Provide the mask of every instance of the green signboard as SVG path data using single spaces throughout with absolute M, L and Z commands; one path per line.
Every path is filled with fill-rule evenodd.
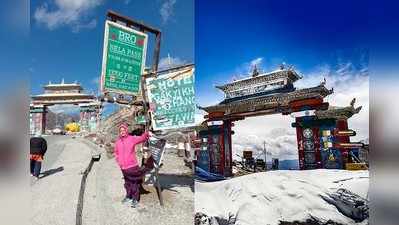
M 150 102 L 152 113 L 152 125 L 154 130 L 176 129 L 186 127 L 195 126 L 195 113 L 196 105 L 195 107 L 194 78 L 194 68 L 190 66 L 189 68 L 184 68 L 174 72 L 159 76 L 156 78 L 150 78 L 146 80 L 149 100 Z
M 101 78 L 101 84 L 102 92 L 113 92 L 123 94 L 131 94 L 135 95 L 139 93 L 141 77 L 144 71 L 147 45 L 147 34 L 132 29 L 114 22 L 106 21 L 105 28 L 102 71 Z
M 43 113 L 46 112 L 42 109 L 44 108 L 33 108 L 35 109 L 30 109 L 30 113 Z

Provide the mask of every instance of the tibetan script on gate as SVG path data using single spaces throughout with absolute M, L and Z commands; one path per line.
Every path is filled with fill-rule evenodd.
M 139 93 L 140 87 L 141 77 L 144 71 L 147 45 L 147 34 L 140 32 L 114 22 L 106 21 L 105 28 L 102 71 L 101 78 L 101 86 L 102 92 L 111 92 L 123 94 L 131 94 L 135 95 Z
M 194 75 L 194 68 L 191 66 L 156 77 L 158 78 L 150 78 L 146 80 L 149 100 L 153 108 L 152 119 L 152 125 L 154 130 L 176 129 L 193 126 L 195 125 L 195 108 Z

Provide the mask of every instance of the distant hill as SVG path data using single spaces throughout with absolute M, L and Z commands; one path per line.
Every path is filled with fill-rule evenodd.
M 279 170 L 299 170 L 299 167 L 298 160 L 296 159 L 292 160 L 280 160 L 279 163 Z M 272 168 L 272 162 L 268 160 L 267 165 L 268 170 L 271 170 Z
M 80 115 L 78 114 L 69 114 L 59 113 L 57 114 L 53 112 L 49 111 L 46 115 L 46 128 L 47 130 L 51 130 L 55 128 L 57 125 L 62 127 L 63 128 L 65 124 L 66 124 L 72 121 L 78 122 L 80 119 Z
M 299 168 L 298 160 L 296 159 L 294 160 L 283 160 L 279 161 L 279 170 L 287 170 L 291 169 L 298 170 Z

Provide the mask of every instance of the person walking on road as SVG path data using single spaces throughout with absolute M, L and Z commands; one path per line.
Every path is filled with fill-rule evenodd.
M 38 181 L 40 175 L 43 158 L 47 150 L 47 143 L 45 139 L 39 135 L 35 135 L 35 136 L 30 138 L 30 170 L 31 176 L 35 177 Z
M 124 185 L 126 192 L 126 197 L 122 201 L 122 203 L 130 203 L 133 208 L 137 207 L 138 203 L 140 199 L 140 187 L 144 173 L 144 172 L 140 167 L 137 159 L 135 150 L 135 146 L 148 140 L 149 136 L 149 132 L 148 131 L 139 136 L 128 135 L 128 124 L 122 123 L 119 128 L 119 137 L 115 144 L 114 152 L 116 160 L 122 172 L 125 183 Z

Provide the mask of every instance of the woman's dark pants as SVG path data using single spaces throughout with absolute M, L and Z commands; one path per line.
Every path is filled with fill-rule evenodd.
M 32 160 L 31 158 L 30 163 L 30 173 L 34 176 L 38 178 L 39 178 L 40 173 L 41 169 L 41 166 L 42 162 L 40 161 Z
M 126 169 L 122 169 L 122 172 L 125 182 L 124 186 L 126 190 L 126 198 L 133 199 L 137 200 L 138 202 L 140 199 L 140 189 L 139 189 L 142 182 L 144 171 L 139 168 L 141 167 L 138 166 Z

